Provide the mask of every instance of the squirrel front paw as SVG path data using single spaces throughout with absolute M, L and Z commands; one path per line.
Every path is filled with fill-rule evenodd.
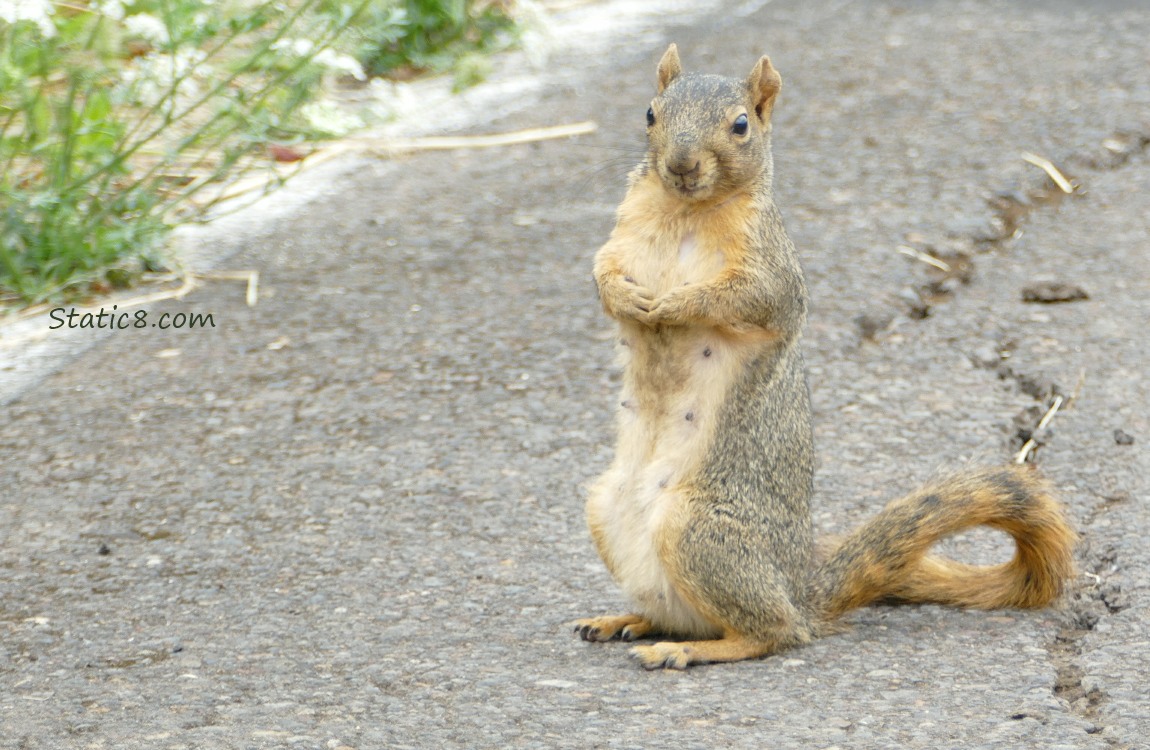
M 649 288 L 640 285 L 632 278 L 628 276 L 620 279 L 601 288 L 601 296 L 605 309 L 612 317 L 637 321 L 648 325 L 649 311 L 655 301 L 655 295 Z
M 574 632 L 578 633 L 583 640 L 602 642 L 615 640 L 632 641 L 645 636 L 654 630 L 652 623 L 644 617 L 637 615 L 625 615 L 623 616 L 609 616 L 580 619 L 573 622 Z
M 662 295 L 651 304 L 647 312 L 647 321 L 649 325 L 664 324 L 673 325 L 693 322 L 694 315 L 692 311 L 693 304 L 691 294 L 681 287 L 669 291 Z

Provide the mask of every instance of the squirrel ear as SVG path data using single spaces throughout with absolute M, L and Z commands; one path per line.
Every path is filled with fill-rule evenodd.
M 781 89 L 782 83 L 781 77 L 772 64 L 768 56 L 763 56 L 756 64 L 747 80 L 747 84 L 755 111 L 761 121 L 765 123 L 769 120 L 775 100 Z
M 658 65 L 657 73 L 658 87 L 658 93 L 662 93 L 669 84 L 682 72 L 681 65 L 676 44 L 672 43 L 668 48 L 664 54 Z

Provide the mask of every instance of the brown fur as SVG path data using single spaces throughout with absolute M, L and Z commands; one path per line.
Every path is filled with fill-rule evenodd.
M 684 74 L 673 44 L 657 66 L 658 97 L 651 103 L 648 156 L 633 173 L 611 237 L 595 257 L 594 272 L 604 310 L 617 321 L 624 370 L 615 461 L 589 493 L 587 512 L 592 537 L 604 563 L 637 607 L 637 614 L 579 620 L 575 628 L 586 641 L 631 640 L 659 632 L 693 640 L 637 646 L 631 652 L 646 667 L 683 668 L 692 663 L 756 658 L 809 641 L 834 629 L 834 620 L 846 611 L 882 598 L 980 608 L 1043 606 L 1056 598 L 1071 572 L 1074 535 L 1042 480 L 1025 468 L 984 469 L 940 480 L 892 504 L 816 561 L 810 519 L 813 464 L 809 403 L 799 343 L 808 301 L 801 271 L 773 200 L 769 121 L 782 81 L 767 57 L 760 59 L 746 80 Z M 979 524 L 1011 533 L 1018 549 L 1012 562 L 990 567 L 970 566 L 926 554 L 938 539 Z

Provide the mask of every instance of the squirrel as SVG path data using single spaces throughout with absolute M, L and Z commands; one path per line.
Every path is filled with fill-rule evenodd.
M 986 609 L 1042 607 L 1055 600 L 1074 571 L 1072 553 L 1077 538 L 1047 484 L 1026 466 L 973 469 L 940 479 L 888 505 L 821 559 L 816 559 L 810 507 L 814 484 L 810 401 L 800 344 L 808 300 L 804 277 L 772 195 L 771 113 L 781 88 L 781 77 L 764 55 L 745 80 L 684 72 L 674 43 L 657 64 L 657 94 L 646 113 L 648 146 L 644 160 L 632 171 L 613 232 L 595 256 L 593 274 L 604 311 L 617 322 L 623 370 L 616 453 L 610 468 L 591 486 L 586 509 L 591 535 L 604 564 L 636 608 L 634 614 L 576 620 L 574 629 L 585 641 L 633 640 L 659 635 L 687 639 L 634 646 L 630 653 L 648 670 L 760 658 L 842 629 L 834 622 L 847 611 L 880 600 Z M 1011 561 L 995 566 L 969 565 L 927 554 L 937 540 L 980 524 L 1011 534 L 1017 548 Z

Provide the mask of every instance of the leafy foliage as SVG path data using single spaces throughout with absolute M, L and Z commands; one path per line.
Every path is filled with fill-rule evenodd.
M 270 158 L 252 158 L 307 137 L 340 134 L 351 120 L 329 102 L 311 102 L 325 72 L 365 79 L 367 73 L 455 69 L 457 88 L 482 80 L 488 65 L 485 54 L 512 42 L 511 0 L 41 0 L 0 0 L 0 305 L 31 303 L 127 282 L 141 272 L 162 267 L 161 244 L 170 227 L 211 207 L 211 190 L 253 164 L 275 166 Z M 336 44 L 358 51 L 358 59 L 335 49 Z
M 319 0 L 304 0 L 291 8 L 272 2 L 226 8 L 206 0 L 138 0 L 128 5 L 112 0 L 87 6 L 38 5 L 32 0 L 0 0 L 0 263 L 0 291 L 29 303 L 57 296 L 65 289 L 122 280 L 157 265 L 160 243 L 173 221 L 207 207 L 193 199 L 206 187 L 231 174 L 240 159 L 273 140 L 298 138 L 291 114 L 310 97 L 325 69 L 318 61 L 367 3 L 325 14 Z M 289 34 L 309 41 L 298 46 Z
M 362 44 L 359 58 L 368 72 L 377 75 L 387 74 L 400 69 L 444 71 L 453 69 L 460 59 L 472 53 L 496 51 L 510 44 L 515 26 L 509 3 L 469 0 L 401 0 L 395 4 L 377 3 L 370 8 L 362 25 Z

